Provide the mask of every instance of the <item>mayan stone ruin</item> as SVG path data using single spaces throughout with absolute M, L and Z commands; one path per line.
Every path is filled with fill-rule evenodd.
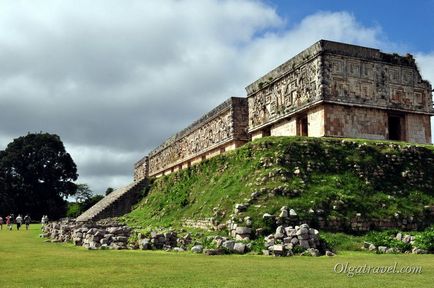
M 249 137 L 247 133 L 247 120 L 248 116 L 247 103 L 247 99 L 243 98 L 231 97 L 185 129 L 170 138 L 158 147 L 152 151 L 145 157 L 136 163 L 134 176 L 136 181 L 145 176 L 158 176 L 166 175 L 191 166 L 211 157 L 218 155 L 223 152 L 235 149 L 248 141 Z
M 404 141 L 418 143 L 431 143 L 431 130 L 430 117 L 434 114 L 432 96 L 432 88 L 429 82 L 422 79 L 413 57 L 409 53 L 405 56 L 384 53 L 377 49 L 321 40 L 254 82 L 246 88 L 247 98 L 232 97 L 184 130 L 171 137 L 135 164 L 134 173 L 135 182 L 148 176 L 158 177 L 189 167 L 206 159 L 236 148 L 251 140 L 266 136 L 286 136 L 341 137 Z

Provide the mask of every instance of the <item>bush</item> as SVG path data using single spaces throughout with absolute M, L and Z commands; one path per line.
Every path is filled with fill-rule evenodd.
M 363 244 L 364 237 L 360 236 L 355 236 L 342 233 L 321 232 L 321 240 L 325 245 L 326 248 L 333 251 L 345 250 L 348 251 L 360 251 Z
M 66 217 L 76 218 L 77 217 L 81 214 L 81 210 L 80 205 L 79 203 L 71 202 L 73 203 L 68 203 L 67 211 L 66 213 Z
M 300 254 L 306 251 L 307 249 L 303 247 L 296 245 L 298 246 L 293 247 L 292 251 L 293 251 L 294 254 Z
M 412 249 L 412 248 L 411 244 L 402 242 L 402 241 L 395 239 L 395 235 L 399 232 L 396 230 L 386 230 L 388 231 L 376 232 L 371 232 L 367 234 L 366 238 L 367 242 L 371 243 L 378 247 L 379 246 L 385 246 L 389 248 L 395 248 L 402 252 L 408 251 Z
M 426 250 L 429 252 L 434 252 L 434 228 L 430 228 L 425 231 L 420 233 L 416 236 L 415 241 L 415 245 L 417 248 Z
M 262 254 L 262 250 L 266 249 L 265 248 L 264 238 L 262 237 L 260 237 L 256 239 L 251 241 L 251 251 L 254 252 L 259 253 L 257 254 Z

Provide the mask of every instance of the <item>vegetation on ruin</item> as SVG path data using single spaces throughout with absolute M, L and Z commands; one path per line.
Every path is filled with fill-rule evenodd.
M 222 224 L 234 214 L 234 204 L 250 202 L 247 210 L 237 215 L 240 220 L 247 215 L 253 218 L 254 227 L 267 227 L 261 218 L 264 213 L 276 214 L 283 205 L 295 210 L 301 220 L 314 221 L 320 217 L 329 222 L 338 219 L 349 224 L 351 220 L 358 216 L 364 219 L 415 219 L 420 223 L 430 224 L 432 220 L 426 206 L 434 206 L 434 149 L 432 145 L 411 145 L 406 143 L 345 139 L 335 139 L 292 137 L 267 137 L 251 142 L 236 150 L 205 161 L 188 169 L 154 180 L 150 191 L 143 191 L 147 194 L 132 212 L 122 218 L 130 225 L 137 228 L 162 227 L 181 228 L 183 219 L 200 219 L 212 217 Z M 252 198 L 252 192 L 257 194 Z
M 339 287 L 430 287 L 434 274 L 434 266 L 433 255 L 391 254 L 380 255 L 366 252 L 345 252 L 333 257 L 267 257 L 251 255 L 236 255 L 208 256 L 201 254 L 154 251 L 120 250 L 101 250 L 91 251 L 71 244 L 49 243 L 37 236 L 40 232 L 39 225 L 31 225 L 31 230 L 12 231 L 0 230 L 0 256 L 3 264 L 1 269 L 0 286 L 9 288 L 22 287 L 251 287 Z M 354 265 L 387 266 L 394 265 L 395 261 L 399 267 L 407 265 L 422 266 L 422 274 L 368 274 L 351 277 L 333 272 L 333 267 L 338 263 Z

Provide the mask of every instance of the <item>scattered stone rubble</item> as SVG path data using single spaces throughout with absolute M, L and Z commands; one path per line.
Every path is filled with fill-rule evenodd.
M 422 254 L 426 254 L 429 252 L 427 251 L 419 248 L 415 246 L 415 236 L 413 236 L 409 234 L 404 234 L 400 232 L 398 232 L 394 238 L 399 241 L 402 241 L 403 243 L 410 244 L 412 247 L 411 251 L 407 251 L 404 253 Z M 382 254 L 386 253 L 387 254 L 392 254 L 401 253 L 403 252 L 398 249 L 393 247 L 379 246 L 378 247 L 373 244 L 369 242 L 365 241 L 363 246 L 362 249 Z
M 271 226 L 278 225 L 275 233 L 269 235 L 264 238 L 266 250 L 262 250 L 264 255 L 284 256 L 290 256 L 297 252 L 303 252 L 304 255 L 318 256 L 324 254 L 330 256 L 334 256 L 333 252 L 326 250 L 324 243 L 321 243 L 318 230 L 310 228 L 308 224 L 294 225 L 290 225 L 298 222 L 298 216 L 295 210 L 284 206 L 280 210 L 278 216 L 265 213 L 263 217 L 264 222 Z M 252 221 L 251 217 L 244 217 L 241 224 L 236 216 L 247 208 L 248 204 L 235 204 L 235 214 L 226 224 L 229 231 L 229 235 L 237 241 L 248 241 L 257 236 L 263 235 L 263 229 L 259 228 L 254 231 L 252 229 Z M 252 198 L 257 196 L 252 194 Z
M 267 235 L 264 240 L 266 249 L 263 251 L 263 255 L 285 256 L 292 256 L 295 251 L 304 251 L 302 255 L 320 256 L 321 254 L 320 249 L 324 250 L 321 244 L 318 230 L 311 228 L 306 224 L 302 224 L 299 226 L 278 226 L 274 234 Z M 332 256 L 330 250 L 328 255 Z
M 182 236 L 174 231 L 153 231 L 145 235 L 139 232 L 135 232 L 130 228 L 111 219 L 102 220 L 97 222 L 77 222 L 72 219 L 64 219 L 57 222 L 51 222 L 44 227 L 41 237 L 50 238 L 52 242 L 71 242 L 75 245 L 84 247 L 90 250 L 101 249 L 130 249 L 153 250 L 161 250 L 181 252 L 190 250 L 195 253 L 203 253 L 207 255 L 236 254 L 244 254 L 252 250 L 252 238 L 256 237 L 252 228 L 231 223 L 230 236 L 209 236 L 204 239 L 196 240 L 188 233 Z M 299 246 L 303 248 L 296 252 L 306 251 L 302 255 L 320 256 L 322 251 L 318 230 L 310 228 L 306 223 L 293 228 L 292 226 L 279 226 L 274 234 L 268 235 L 265 239 L 266 255 L 284 256 L 293 255 L 295 247 Z M 252 221 L 250 217 L 245 217 L 244 222 L 251 227 Z M 206 241 L 210 245 L 203 245 L 202 241 Z M 330 256 L 334 254 L 328 250 Z
M 105 220 L 97 222 L 77 222 L 72 219 L 64 219 L 57 222 L 52 222 L 44 226 L 41 237 L 47 238 L 51 238 L 51 242 L 72 242 L 77 246 L 82 246 L 91 250 L 96 249 L 114 249 L 119 250 L 128 248 L 128 242 L 132 229 L 124 225 L 118 223 L 112 220 Z
M 75 245 L 84 247 L 90 250 L 101 249 L 113 249 L 117 250 L 124 249 L 161 250 L 180 252 L 189 250 L 194 253 L 203 253 L 207 255 L 236 254 L 242 254 L 252 251 L 252 239 L 258 236 L 258 229 L 254 232 L 251 226 L 253 220 L 249 217 L 244 217 L 244 227 L 232 221 L 228 221 L 229 236 L 207 236 L 205 241 L 212 244 L 206 247 L 214 247 L 206 249 L 201 241 L 195 240 L 190 233 L 181 236 L 175 231 L 158 232 L 153 231 L 146 235 L 135 232 L 129 227 L 119 223 L 112 219 L 106 219 L 95 222 L 77 222 L 73 219 L 65 219 L 45 225 L 41 237 L 50 238 L 52 242 L 71 242 Z M 275 232 L 264 237 L 264 248 L 262 255 L 285 256 L 291 256 L 298 253 L 304 256 L 318 256 L 322 255 L 331 256 L 336 255 L 331 251 L 327 250 L 326 244 L 320 240 L 319 231 L 304 224 L 294 226 L 283 224 L 277 227 Z M 429 252 L 414 246 L 415 236 L 399 232 L 394 238 L 412 246 L 412 250 L 405 253 L 424 254 Z M 373 243 L 365 242 L 363 248 L 377 253 L 402 253 L 399 249 L 391 247 L 381 246 L 376 247 Z M 265 213 L 263 217 L 279 223 L 285 223 L 285 218 L 290 217 L 291 211 L 286 207 L 282 207 L 278 217 Z

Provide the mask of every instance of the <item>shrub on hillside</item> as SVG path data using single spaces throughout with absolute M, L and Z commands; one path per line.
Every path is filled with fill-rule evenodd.
M 410 243 L 405 243 L 399 240 L 395 239 L 395 236 L 398 232 L 398 230 L 392 229 L 394 230 L 390 230 L 379 232 L 375 231 L 367 233 L 366 239 L 368 242 L 374 244 L 376 247 L 381 246 L 385 246 L 389 248 L 395 248 L 402 252 L 409 251 L 413 248 L 412 247 Z
M 429 228 L 425 231 L 418 234 L 415 239 L 415 246 L 420 249 L 426 250 L 431 253 L 434 252 L 434 226 L 431 226 L 431 228 Z

